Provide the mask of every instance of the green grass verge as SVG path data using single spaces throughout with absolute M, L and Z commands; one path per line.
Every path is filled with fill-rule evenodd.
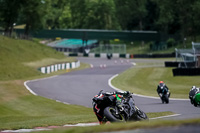
M 115 86 L 115 87 L 120 88 L 123 90 L 128 90 L 134 93 L 139 94 L 151 96 L 157 96 L 157 91 L 156 93 L 157 86 L 159 83 L 159 81 L 163 80 L 169 88 L 171 92 L 171 97 L 176 98 L 187 98 L 188 100 L 189 91 L 190 89 L 193 85 L 200 86 L 200 82 L 196 79 L 200 79 L 200 76 L 175 76 L 174 78 L 172 71 L 173 68 L 165 68 L 163 63 L 163 67 L 159 66 L 162 64 L 151 61 L 153 62 L 150 63 L 139 63 L 134 67 L 133 67 L 122 73 L 117 77 L 113 79 L 111 83 Z M 148 67 L 143 67 L 145 66 L 150 66 Z M 154 65 L 153 67 L 150 65 Z
M 29 95 L 25 96 L 19 97 L 12 101 L 8 101 L 5 103 L 0 105 L 1 110 L 0 111 L 1 115 L 0 116 L 0 129 L 11 129 L 28 128 L 32 128 L 42 126 L 59 125 L 63 125 L 67 123 L 71 123 L 88 122 L 92 122 L 96 121 L 96 117 L 94 115 L 91 108 L 81 107 L 83 106 L 70 105 L 66 105 L 62 103 L 59 103 L 54 100 L 51 100 L 43 98 L 39 96 L 36 96 Z
M 92 133 L 103 132 L 120 131 L 130 130 L 139 129 L 155 128 L 159 127 L 172 126 L 179 126 L 183 125 L 194 124 L 199 125 L 200 123 L 200 119 L 192 119 L 190 120 L 176 120 L 172 121 L 168 120 L 162 120 L 150 121 L 134 122 L 122 123 L 118 123 L 103 125 L 91 127 L 77 127 L 67 128 L 55 129 L 51 131 L 41 131 L 44 133 Z

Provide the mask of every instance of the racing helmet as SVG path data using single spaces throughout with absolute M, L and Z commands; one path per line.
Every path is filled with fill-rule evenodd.
M 191 90 L 195 89 L 196 87 L 197 86 L 192 86 Z
M 163 81 L 160 81 L 159 84 L 160 86 L 164 86 L 165 85 Z

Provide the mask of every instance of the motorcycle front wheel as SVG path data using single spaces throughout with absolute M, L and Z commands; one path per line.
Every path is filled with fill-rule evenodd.
M 169 103 L 169 99 L 168 95 L 165 95 L 164 98 L 167 105 Z
M 147 113 L 145 113 L 139 109 L 137 107 L 137 119 L 140 120 L 148 120 L 148 118 L 146 114 Z
M 104 115 L 107 119 L 108 121 L 113 122 L 125 122 L 125 119 L 123 115 L 119 113 L 120 114 L 116 114 L 116 109 L 112 107 L 106 107 L 104 110 Z

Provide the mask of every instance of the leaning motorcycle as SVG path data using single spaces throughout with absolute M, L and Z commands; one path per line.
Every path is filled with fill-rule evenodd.
M 161 99 L 162 103 L 164 103 L 168 104 L 169 102 L 170 93 L 168 89 L 164 86 L 159 87 L 161 88 L 161 93 L 159 95 Z
M 121 109 L 120 109 L 117 107 L 115 102 L 109 103 L 106 99 L 104 100 L 101 99 L 101 100 L 93 98 L 93 104 L 97 104 L 98 107 L 102 107 L 100 109 L 104 110 L 103 111 L 103 121 L 106 122 L 108 121 L 113 122 L 118 122 L 135 121 L 148 120 L 148 118 L 146 114 L 136 106 L 133 98 L 131 94 L 130 94 L 125 97 L 122 98 L 121 104 L 123 108 Z M 98 93 L 101 94 L 101 92 Z

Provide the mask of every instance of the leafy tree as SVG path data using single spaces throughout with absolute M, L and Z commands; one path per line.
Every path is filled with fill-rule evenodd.
M 21 12 L 20 19 L 22 23 L 23 21 L 26 25 L 25 30 L 25 34 L 28 35 L 29 35 L 30 30 L 35 30 L 43 28 L 45 24 L 45 16 L 47 15 L 49 7 L 50 0 L 24 0 L 23 5 Z
M 200 9 L 200 1 L 196 0 L 192 6 L 191 6 L 193 14 L 192 12 L 192 14 L 191 21 L 192 19 L 191 24 L 193 28 L 192 29 L 192 33 L 191 33 L 193 36 L 193 40 L 196 41 L 196 36 L 200 34 L 200 16 L 199 18 L 200 14 L 200 11 L 199 13 Z
M 0 0 L 0 18 L 2 19 L 0 19 L 2 26 L 7 34 L 10 35 L 12 34 L 14 24 L 16 23 L 18 18 L 20 9 L 21 7 L 21 2 L 23 1 L 19 0 Z
M 107 29 L 130 30 L 155 30 L 169 34 L 181 34 L 182 38 L 190 36 L 195 40 L 196 36 L 200 34 L 200 12 L 199 14 L 200 6 L 200 0 L 169 0 L 165 1 L 161 0 L 0 0 L 0 25 L 10 36 L 13 30 L 14 23 L 21 24 L 26 24 L 25 34 L 29 34 L 30 30 L 35 30 L 44 28 L 49 29 L 73 28 L 82 29 Z
M 157 31 L 158 29 L 157 25 L 156 24 L 157 21 L 159 17 L 159 9 L 157 4 L 151 0 L 147 0 L 146 7 L 147 13 L 144 20 L 144 30 L 152 30 Z
M 51 29 L 55 29 L 64 28 L 62 27 L 67 28 L 67 24 L 65 23 L 70 23 L 71 14 L 69 8 L 69 1 L 67 0 L 51 0 L 49 4 L 50 4 L 49 8 L 48 9 L 48 15 L 47 13 L 45 20 L 46 18 L 46 28 Z M 68 19 L 69 17 L 69 21 Z
M 175 5 L 179 7 L 176 7 L 176 13 L 178 14 L 179 22 L 180 26 L 181 24 L 181 32 L 180 30 L 183 39 L 185 37 L 190 34 L 191 34 L 191 31 L 190 31 L 192 27 L 190 26 L 192 26 L 191 23 L 193 23 L 192 17 L 193 11 L 192 13 L 192 8 L 191 8 L 194 3 L 194 0 L 187 1 L 185 0 L 176 0 Z
M 72 28 L 89 29 L 117 29 L 118 27 L 118 22 L 116 21 L 115 12 L 115 5 L 113 1 L 114 0 L 78 0 L 74 1 L 70 0 L 71 21 L 72 27 Z
M 118 20 L 123 30 L 124 29 L 132 30 L 134 29 L 143 30 L 144 28 L 143 22 L 145 17 L 147 13 L 146 6 L 147 1 L 145 0 L 114 0 L 116 5 L 117 15 Z
M 189 0 L 191 1 L 185 0 L 172 0 L 162 1 L 162 2 L 159 0 L 152 0 L 159 5 L 159 18 L 157 24 L 159 26 L 159 30 L 170 34 L 176 33 L 180 33 L 182 37 L 182 39 L 188 36 L 195 36 L 197 33 L 196 29 L 198 29 L 199 25 L 198 23 L 200 19 L 198 13 L 200 8 L 199 5 L 199 1 L 197 0 Z
M 114 0 L 116 7 L 116 13 L 117 19 L 121 27 L 121 28 L 126 30 L 128 25 L 129 24 L 131 20 L 132 12 L 131 1 L 133 0 Z
M 180 16 L 180 21 L 182 37 L 193 36 L 193 40 L 196 40 L 196 34 L 198 33 L 199 27 L 200 26 L 199 23 L 200 19 L 199 14 L 200 6 L 199 8 L 200 3 L 199 0 L 189 0 L 191 1 L 183 0 L 177 0 L 177 5 L 179 5 L 178 11 L 177 11 Z
M 65 5 L 67 6 L 64 6 L 62 13 L 58 19 L 58 24 L 59 22 L 58 28 L 63 28 L 67 29 L 68 28 L 72 28 L 71 13 L 69 4 Z
M 175 22 L 175 18 L 177 18 L 178 17 L 176 13 L 176 8 L 177 10 L 176 4 L 173 2 L 171 2 L 175 0 L 169 0 L 160 2 L 160 0 L 154 0 L 159 7 L 159 18 L 157 22 L 157 24 L 159 28 L 160 31 L 164 31 L 165 33 L 169 33 L 170 29 L 170 25 L 171 25 Z
M 87 12 L 85 20 L 85 23 L 83 23 L 83 27 L 85 28 L 94 29 L 118 29 L 118 24 L 115 15 L 115 5 L 113 1 L 111 0 L 99 0 L 95 1 L 91 0 L 89 2 L 88 0 Z
M 80 29 L 83 28 L 83 24 L 85 23 L 85 18 L 87 14 L 87 1 L 85 0 L 71 0 L 69 1 L 70 3 L 71 19 L 72 24 L 72 28 L 76 28 Z

